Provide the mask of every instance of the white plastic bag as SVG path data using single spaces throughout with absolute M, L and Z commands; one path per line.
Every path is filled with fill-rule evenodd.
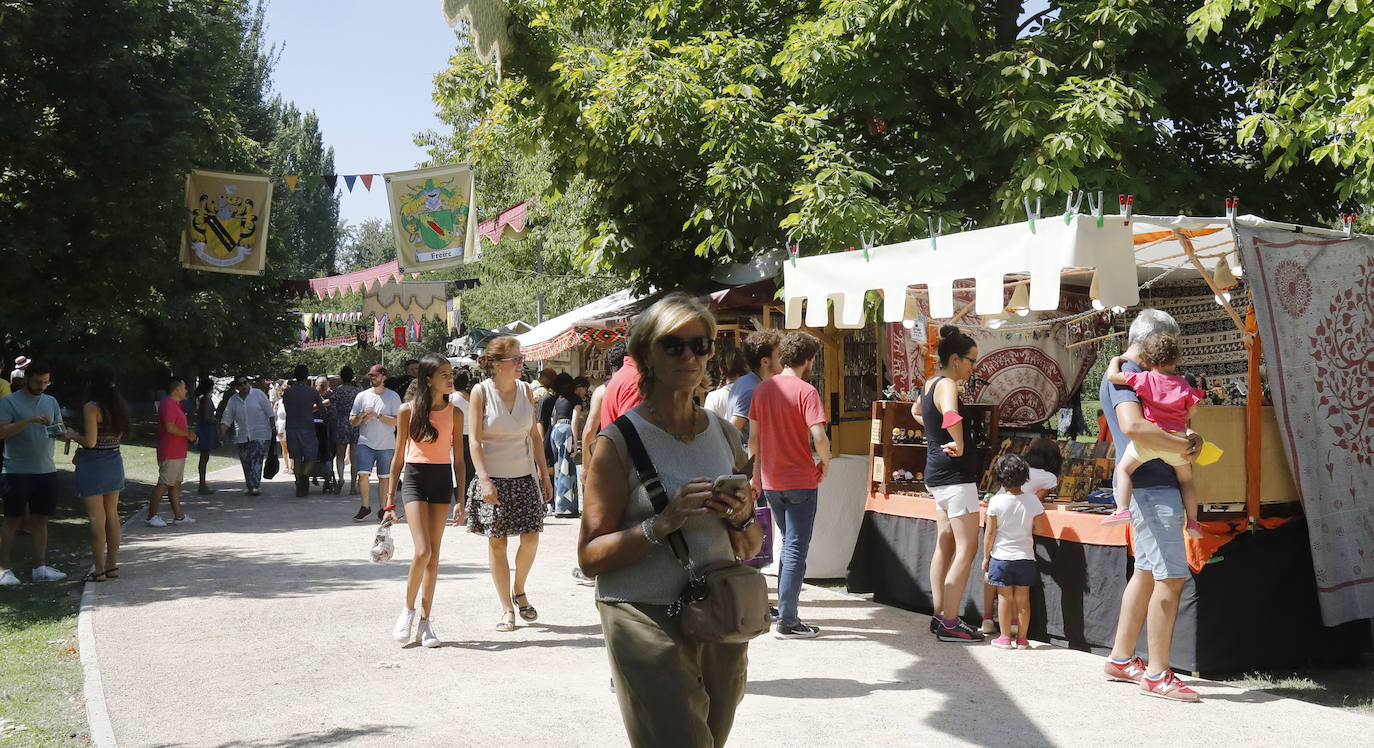
M 378 527 L 370 552 L 371 561 L 375 563 L 382 563 L 388 561 L 393 557 L 394 549 L 394 543 L 389 524 L 383 524 Z

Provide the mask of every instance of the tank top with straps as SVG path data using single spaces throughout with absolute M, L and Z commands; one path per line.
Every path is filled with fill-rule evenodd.
M 927 390 L 923 391 L 920 402 L 927 443 L 927 455 L 924 482 L 927 487 L 934 487 L 972 483 L 976 483 L 976 453 L 968 439 L 967 429 L 965 429 L 964 454 L 956 458 L 948 456 L 940 447 L 954 439 L 949 431 L 941 426 L 943 415 L 934 399 L 934 392 L 943 377 L 937 377 Z M 963 417 L 962 404 L 958 404 L 959 414 Z
M 406 463 L 441 464 L 452 464 L 453 406 L 446 401 L 442 406 L 429 412 L 429 421 L 439 434 L 434 441 L 419 442 L 412 438 L 407 440 L 405 459 Z

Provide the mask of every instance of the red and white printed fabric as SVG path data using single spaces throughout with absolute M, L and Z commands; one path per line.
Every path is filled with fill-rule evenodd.
M 1110 324 L 1108 312 L 1069 322 L 1057 322 L 1047 328 L 1017 332 L 1014 328 L 1007 332 L 974 328 L 961 328 L 978 343 L 978 359 L 973 374 L 984 382 L 971 381 L 966 385 L 976 402 L 999 405 L 1001 425 L 1011 427 L 1037 426 L 1048 420 L 1082 383 L 1098 354 L 1097 342 L 1069 349 L 1066 345 L 1106 333 Z M 919 320 L 910 331 L 899 324 L 886 324 L 888 353 L 894 387 L 901 392 L 918 391 L 925 382 L 926 326 L 932 323 L 925 300 L 918 298 Z M 1008 326 L 1090 310 L 1090 300 L 1086 294 L 1063 290 L 1058 312 L 1033 312 L 1026 317 L 1014 317 Z M 955 304 L 966 304 L 973 299 L 973 288 L 955 288 Z M 981 318 L 974 313 L 960 319 L 960 325 L 981 325 Z
M 1348 238 L 1329 232 L 1300 232 L 1242 220 L 1237 224 L 1237 240 L 1254 300 L 1259 331 L 1282 440 L 1304 506 L 1323 622 L 1329 626 L 1374 616 L 1374 239 L 1365 235 Z

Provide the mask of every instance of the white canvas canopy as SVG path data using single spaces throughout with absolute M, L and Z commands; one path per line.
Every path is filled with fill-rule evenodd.
M 883 321 L 894 322 L 915 318 L 906 298 L 912 286 L 923 286 L 930 296 L 931 317 L 941 319 L 955 316 L 954 290 L 956 281 L 973 278 L 976 290 L 974 311 L 981 316 L 1004 312 L 1006 284 L 1029 277 L 1029 310 L 1046 311 L 1058 308 L 1062 275 L 1076 272 L 1079 285 L 1087 285 L 1093 271 L 1097 271 L 1099 298 L 1104 306 L 1133 306 L 1139 302 L 1138 284 L 1173 267 L 1195 273 L 1185 242 L 1192 245 L 1196 257 L 1210 268 L 1221 256 L 1236 265 L 1234 239 L 1228 218 L 1133 216 L 1128 223 L 1122 215 L 1103 215 L 1101 227 L 1095 216 L 1075 215 L 1067 221 L 1061 216 L 1043 217 L 1032 224 L 1023 222 L 917 240 L 870 248 L 867 259 L 858 251 L 799 258 L 783 264 L 787 327 L 796 328 L 804 324 L 823 328 L 829 319 L 828 300 L 836 304 L 835 327 L 855 329 L 864 325 L 864 295 L 871 290 L 884 294 Z M 1269 223 L 1251 215 L 1236 219 L 1251 225 Z

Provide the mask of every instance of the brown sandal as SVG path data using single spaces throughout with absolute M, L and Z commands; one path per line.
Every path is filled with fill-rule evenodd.
M 105 570 L 104 575 L 109 579 L 119 579 L 118 568 L 119 567 L 115 566 L 109 568 Z
M 538 616 L 537 610 L 532 606 L 528 604 L 528 600 L 525 593 L 512 594 L 512 600 L 516 602 L 521 618 L 528 622 L 533 622 L 537 620 Z M 521 605 L 517 602 L 521 598 L 526 598 L 526 604 Z

